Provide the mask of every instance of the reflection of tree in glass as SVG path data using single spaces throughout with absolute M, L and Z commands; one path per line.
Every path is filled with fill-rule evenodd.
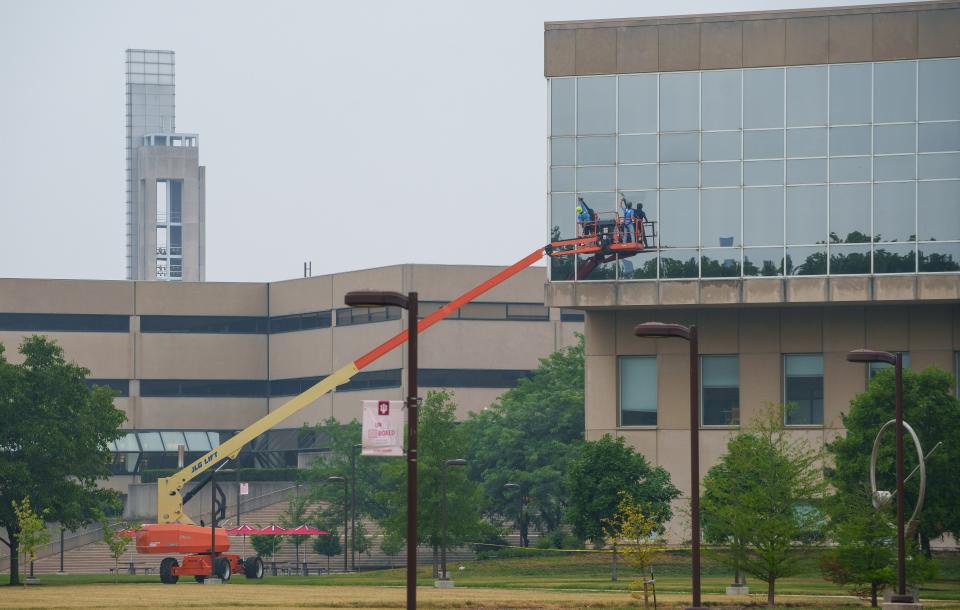
M 864 252 L 839 253 L 831 254 L 830 261 L 830 274 L 866 274 L 870 272 L 870 254 L 868 250 Z
M 691 257 L 685 260 L 666 258 L 661 258 L 661 278 L 696 278 L 698 273 L 697 260 L 695 257 Z
M 927 255 L 921 250 L 919 262 L 920 271 L 929 272 L 952 271 L 956 271 L 960 270 L 960 264 L 954 261 L 953 255 L 941 253 L 931 253 Z
M 794 267 L 791 256 L 788 254 L 786 258 L 787 275 L 825 275 L 827 271 L 827 256 L 825 252 L 815 252 L 806 257 L 803 263 Z
M 782 265 L 777 265 L 771 260 L 764 260 L 759 268 L 751 261 L 745 257 L 743 268 L 745 276 L 775 276 L 782 275 Z
M 624 259 L 621 277 L 628 279 L 655 279 L 657 276 L 657 262 L 656 258 L 651 258 L 640 264 L 634 259 Z
M 738 277 L 740 274 L 740 263 L 734 259 L 728 259 L 721 261 L 705 256 L 701 257 L 701 271 L 702 277 Z
M 573 257 L 551 257 L 551 280 L 555 281 L 574 280 L 573 265 Z M 551 234 L 551 242 L 559 241 L 561 238 L 559 226 L 555 225 L 552 229 Z
M 874 272 L 878 274 L 887 273 L 909 273 L 915 271 L 915 252 L 911 250 L 908 254 L 900 254 L 895 252 L 891 252 L 879 246 L 874 253 Z
M 845 239 L 841 240 L 836 232 L 830 232 L 830 243 L 869 243 L 871 240 L 870 236 L 860 231 L 856 231 L 849 232 Z
M 590 272 L 588 277 L 581 279 L 598 280 L 611 280 L 616 279 L 616 272 L 617 262 L 614 261 L 609 263 L 602 263 L 595 266 Z M 578 265 L 582 267 L 584 265 L 589 261 L 592 256 L 587 256 L 585 257 L 578 257 Z

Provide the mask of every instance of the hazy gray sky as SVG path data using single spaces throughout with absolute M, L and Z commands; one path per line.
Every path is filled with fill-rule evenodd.
M 124 127 L 124 49 L 153 48 L 176 50 L 177 131 L 200 133 L 200 162 L 207 166 L 207 280 L 260 281 L 299 277 L 303 260 L 312 260 L 314 275 L 396 263 L 510 264 L 546 241 L 546 87 L 543 75 L 543 21 L 823 6 L 844 2 L 751 0 L 650 2 L 605 0 L 573 1 L 241 2 L 0 0 L 0 277 L 124 278 L 125 268 Z

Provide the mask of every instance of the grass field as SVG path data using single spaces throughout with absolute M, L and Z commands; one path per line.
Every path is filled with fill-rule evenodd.
M 43 576 L 39 586 L 0 589 L 0 608 L 46 608 L 251 607 L 392 608 L 404 606 L 404 570 L 398 569 L 354 574 L 302 577 L 267 577 L 260 582 L 237 578 L 220 587 L 200 586 L 188 578 L 173 586 L 157 584 L 157 576 L 120 576 L 120 584 L 114 584 L 112 575 Z M 610 556 L 584 555 L 485 560 L 465 563 L 462 571 L 451 565 L 458 588 L 451 590 L 435 590 L 429 568 L 425 567 L 418 573 L 419 608 L 642 608 L 642 602 L 631 598 L 627 589 L 634 575 L 621 563 L 618 582 L 610 582 Z M 869 605 L 849 595 L 849 591 L 822 580 L 811 561 L 800 575 L 777 582 L 778 606 L 798 608 L 848 608 Z M 689 557 L 682 555 L 668 556 L 659 562 L 656 575 L 658 606 L 668 608 L 690 604 Z M 717 608 L 740 608 L 765 604 L 765 584 L 754 579 L 750 583 L 753 595 L 735 599 L 722 594 L 730 578 L 725 568 L 707 560 L 703 572 L 704 601 Z M 921 594 L 926 606 L 960 608 L 960 559 L 941 560 L 941 578 L 926 585 Z

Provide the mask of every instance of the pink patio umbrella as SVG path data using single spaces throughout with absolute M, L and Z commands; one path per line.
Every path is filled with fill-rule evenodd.
M 314 535 L 320 535 L 329 534 L 330 532 L 323 530 L 321 530 L 311 525 L 303 524 L 294 528 L 284 530 L 287 535 L 305 536 Z M 299 543 L 297 549 L 298 556 L 297 559 L 298 565 L 300 561 L 299 550 Z
M 245 540 L 247 535 L 257 533 L 258 529 L 259 528 L 246 524 L 236 527 L 227 530 L 228 535 L 242 535 L 243 541 L 241 555 L 245 554 Z
M 274 524 L 272 524 L 264 528 L 260 528 L 250 534 L 265 535 L 283 535 L 289 533 L 289 530 L 281 527 Z

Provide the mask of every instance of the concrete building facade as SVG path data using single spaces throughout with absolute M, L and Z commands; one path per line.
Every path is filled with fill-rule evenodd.
M 127 279 L 139 280 L 203 281 L 205 276 L 205 168 L 199 165 L 198 135 L 175 133 L 175 57 L 173 51 L 130 49 L 126 51 L 126 169 Z
M 25 336 L 42 333 L 58 341 L 68 358 L 90 369 L 90 381 L 117 389 L 116 405 L 126 413 L 128 434 L 117 443 L 113 485 L 124 491 L 142 469 L 175 466 L 177 445 L 184 444 L 189 461 L 199 456 L 331 373 L 406 328 L 405 314 L 399 309 L 352 309 L 344 306 L 344 294 L 359 289 L 418 291 L 423 316 L 500 270 L 481 266 L 399 265 L 389 267 L 270 283 L 210 283 L 0 279 L 0 339 L 10 360 L 17 361 L 16 348 Z M 538 366 L 538 359 L 577 341 L 575 333 L 583 331 L 583 313 L 547 309 L 543 304 L 543 268 L 530 268 L 497 287 L 423 334 L 420 341 L 420 381 L 424 395 L 429 389 L 444 388 L 454 392 L 460 418 L 484 408 Z M 343 422 L 359 419 L 361 399 L 402 399 L 405 395 L 406 352 L 398 348 L 356 375 L 352 380 L 257 439 L 241 457 L 245 466 L 296 466 L 319 448 L 316 439 L 299 434 L 299 428 L 333 417 Z
M 633 327 L 644 320 L 698 324 L 702 352 L 700 473 L 705 473 L 725 450 L 727 439 L 768 403 L 793 403 L 784 423 L 818 447 L 842 432 L 841 415 L 874 371 L 845 361 L 847 351 L 862 347 L 905 352 L 913 369 L 933 365 L 957 375 L 960 333 L 960 2 L 926 2 L 856 7 L 545 24 L 545 70 L 550 96 L 550 234 L 566 238 L 578 232 L 574 208 L 579 196 L 598 212 L 614 213 L 620 196 L 640 204 L 658 230 L 657 251 L 609 260 L 578 281 L 573 261 L 554 259 L 545 304 L 586 312 L 586 436 L 593 440 L 607 433 L 622 437 L 654 463 L 664 466 L 685 495 L 690 494 L 688 345 L 680 340 L 634 338 Z

